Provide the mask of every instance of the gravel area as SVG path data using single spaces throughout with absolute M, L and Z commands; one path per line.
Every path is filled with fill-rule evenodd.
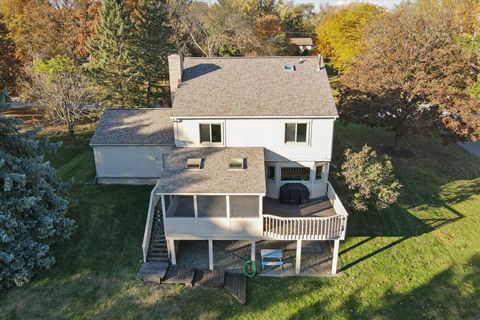
M 257 268 L 259 275 L 270 276 L 294 276 L 296 245 L 296 241 L 259 241 L 256 245 L 256 256 Z M 302 241 L 302 247 L 301 276 L 319 276 L 330 275 L 332 259 L 330 247 L 328 241 Z M 251 245 L 250 241 L 214 241 L 214 269 L 240 270 L 246 259 L 250 259 L 250 255 Z M 202 270 L 208 269 L 208 241 L 190 241 L 182 240 L 180 243 L 177 253 L 177 264 L 181 266 L 190 267 Z M 261 270 L 261 260 L 260 249 L 283 249 L 283 254 L 284 268 L 278 267 L 268 267 L 264 270 Z

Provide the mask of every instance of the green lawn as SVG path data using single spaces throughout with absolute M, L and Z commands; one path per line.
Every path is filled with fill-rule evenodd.
M 406 159 L 393 158 L 398 177 L 405 186 L 398 204 L 384 211 L 349 216 L 348 239 L 341 244 L 340 264 L 343 272 L 337 277 L 313 278 L 255 278 L 248 283 L 248 305 L 240 306 L 222 290 L 203 288 L 187 288 L 180 286 L 147 286 L 134 279 L 141 262 L 141 244 L 150 188 L 130 186 L 104 186 L 92 184 L 94 174 L 93 155 L 85 141 L 78 147 L 64 146 L 60 153 L 49 158 L 64 178 L 73 178 L 71 215 L 78 223 L 78 231 L 72 239 L 56 248 L 57 264 L 50 270 L 42 272 L 27 286 L 14 289 L 0 297 L 0 314 L 8 319 L 99 318 L 172 319 L 301 319 L 318 318 L 331 319 L 479 319 L 480 310 L 480 161 L 454 145 L 443 146 L 438 140 L 415 138 L 405 144 L 416 155 Z M 381 131 L 358 126 L 336 124 L 335 163 L 339 161 L 342 150 L 347 147 L 359 147 L 366 141 L 380 151 L 392 138 Z

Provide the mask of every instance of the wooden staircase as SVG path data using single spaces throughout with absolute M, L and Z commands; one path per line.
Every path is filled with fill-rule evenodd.
M 146 260 L 149 262 L 169 262 L 167 246 L 164 230 L 163 217 L 161 211 L 161 209 L 157 207 L 155 211 L 150 241 L 150 243 Z
M 163 216 L 160 208 L 157 206 L 154 212 L 154 216 L 152 222 L 152 227 L 148 249 L 146 257 L 146 262 L 143 263 L 137 275 L 137 277 L 143 281 L 158 283 L 160 283 L 167 271 L 169 266 L 169 260 L 166 240 L 164 231 Z

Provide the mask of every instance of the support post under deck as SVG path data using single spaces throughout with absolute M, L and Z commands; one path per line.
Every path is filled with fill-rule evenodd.
M 296 253 L 295 273 L 295 274 L 299 274 L 301 269 L 301 254 L 302 240 L 297 240 Z
M 255 262 L 256 252 L 256 241 L 254 240 L 252 240 L 251 245 L 251 256 L 250 260 L 254 262 Z
M 337 272 L 338 257 L 339 251 L 339 246 L 340 240 L 334 240 L 334 247 L 332 261 L 332 273 L 334 276 Z
M 213 240 L 208 240 L 209 259 L 209 269 L 212 270 L 213 270 Z
M 171 263 L 172 265 L 176 265 L 176 257 L 175 244 L 173 239 L 169 240 L 168 239 L 170 255 Z

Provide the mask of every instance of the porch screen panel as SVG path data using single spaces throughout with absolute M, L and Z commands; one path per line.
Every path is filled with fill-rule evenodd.
M 259 196 L 230 196 L 230 218 L 252 217 L 251 218 L 259 217 Z
M 223 217 L 227 217 L 226 210 L 226 196 L 197 196 L 197 201 L 198 217 L 200 218 Z

